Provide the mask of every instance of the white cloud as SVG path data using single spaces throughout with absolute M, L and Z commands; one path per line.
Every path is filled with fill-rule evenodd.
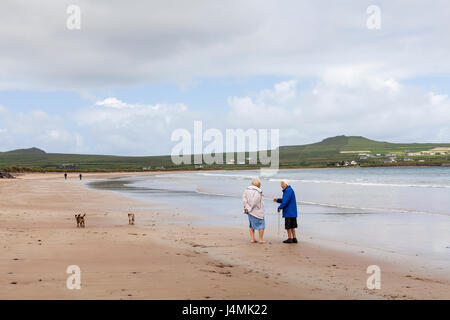
M 193 112 L 184 103 L 168 104 L 162 103 L 152 104 L 132 103 L 123 101 L 116 97 L 108 97 L 96 102 L 90 107 L 77 109 L 66 117 L 48 114 L 42 111 L 16 112 L 1 107 L 0 136 L 2 149 L 37 146 L 51 151 L 64 152 L 77 152 L 101 154 L 144 155 L 169 154 L 174 143 L 169 140 L 174 129 L 184 128 L 192 132 L 193 120 L 204 120 L 204 129 L 216 128 L 225 132 L 225 128 L 281 128 L 281 145 L 310 143 L 327 137 L 341 134 L 366 136 L 373 139 L 403 142 L 449 141 L 450 137 L 448 122 L 450 118 L 450 101 L 447 95 L 427 91 L 414 87 L 409 87 L 394 79 L 384 79 L 370 73 L 358 72 L 351 80 L 325 77 L 309 88 L 298 88 L 299 84 L 292 80 L 276 83 L 273 87 L 245 96 L 233 96 L 228 98 L 229 109 L 225 116 L 214 114 Z
M 5 149 L 23 146 L 36 146 L 57 151 L 123 154 L 162 154 L 171 151 L 170 134 L 176 128 L 191 128 L 194 120 L 203 120 L 218 129 L 242 127 L 265 128 L 282 128 L 282 143 L 307 143 L 337 134 L 355 134 L 377 139 L 405 141 L 446 141 L 450 139 L 448 126 L 450 103 L 446 92 L 435 92 L 405 85 L 407 79 L 450 73 L 450 42 L 444 41 L 449 33 L 448 13 L 450 6 L 447 0 L 423 1 L 390 1 L 382 4 L 382 30 L 376 31 L 366 29 L 366 8 L 371 2 L 366 0 L 356 4 L 354 0 L 330 1 L 273 1 L 241 0 L 219 1 L 199 0 L 194 2 L 150 1 L 97 1 L 77 0 L 82 16 L 81 30 L 69 31 L 66 27 L 66 8 L 72 1 L 56 1 L 38 2 L 19 0 L 3 0 L 0 5 L 0 42 L 0 89 L 76 90 L 93 101 L 91 107 L 78 109 L 66 117 L 64 108 L 58 115 L 37 111 L 23 113 L 0 106 L 0 127 L 1 147 Z M 235 95 L 228 98 L 228 115 L 214 107 L 202 113 L 194 112 L 196 106 L 187 107 L 184 103 L 153 103 L 123 101 L 112 94 L 101 100 L 93 98 L 90 90 L 112 90 L 117 87 L 163 83 L 187 84 L 214 78 L 272 76 L 283 79 L 313 79 L 314 87 L 301 88 L 296 80 L 283 81 L 255 94 Z
M 448 95 L 446 94 L 436 94 L 432 92 L 430 92 L 429 95 L 430 101 L 432 106 L 440 105 L 445 102 L 448 101 Z
M 127 103 L 114 97 L 110 97 L 96 103 L 90 107 L 77 109 L 66 116 L 52 115 L 40 110 L 24 113 L 1 107 L 2 115 L 0 119 L 0 147 L 3 151 L 21 148 L 27 148 L 35 146 L 51 152 L 135 155 L 146 155 L 169 154 L 172 147 L 170 139 L 171 132 L 178 128 L 191 129 L 194 120 L 205 118 L 200 114 L 188 110 L 187 106 L 181 103 L 175 104 L 158 104 L 152 105 Z
M 0 125 L 3 124 L 3 128 L 0 130 L 1 148 L 4 151 L 20 148 L 38 147 L 47 150 L 71 150 L 71 152 L 82 152 L 87 150 L 83 144 L 81 135 L 68 129 L 69 122 L 60 116 L 50 115 L 47 113 L 39 110 L 26 113 L 13 111 L 3 107 L 2 117 L 0 119 Z
M 124 108 L 128 108 L 133 107 L 133 105 L 127 104 L 120 100 L 116 98 L 112 97 L 108 98 L 107 98 L 101 101 L 96 102 L 97 107 L 98 106 L 101 106 L 115 108 L 119 109 Z
M 159 104 L 151 105 L 127 103 L 112 96 L 96 103 L 93 107 L 79 109 L 73 115 L 75 123 L 89 142 L 92 152 L 114 154 L 142 155 L 169 154 L 171 149 L 170 140 L 171 132 L 178 128 L 190 128 L 197 114 L 188 110 L 187 106 L 181 103 L 175 104 Z
M 0 88 L 63 88 L 84 90 L 88 89 L 166 81 L 184 84 L 199 78 L 238 76 L 276 75 L 288 78 L 305 76 L 323 77 L 324 70 L 349 66 L 376 69 L 379 76 L 385 79 L 396 79 L 450 72 L 449 43 L 445 40 L 450 30 L 448 19 L 449 2 L 445 0 L 436 0 L 431 3 L 418 0 L 387 2 L 382 5 L 382 30 L 375 31 L 366 29 L 368 0 L 357 4 L 353 1 L 298 1 L 294 0 L 270 1 L 242 0 L 218 1 L 200 0 L 194 2 L 151 1 L 137 0 L 131 4 L 121 1 L 97 1 L 77 0 L 82 16 L 81 30 L 69 31 L 66 27 L 66 9 L 70 1 L 35 2 L 15 0 L 3 0 L 0 5 L 0 37 L 2 44 L 0 55 Z M 354 74 L 335 74 L 352 84 Z
M 447 96 L 426 92 L 417 88 L 404 86 L 394 79 L 383 79 L 370 74 L 359 72 L 352 73 L 348 72 L 343 78 L 333 77 L 326 77 L 320 81 L 310 91 L 304 91 L 300 94 L 298 88 L 290 88 L 297 92 L 290 97 L 297 97 L 287 102 L 281 97 L 277 97 L 276 90 L 286 82 L 276 85 L 271 90 L 264 90 L 252 96 L 234 97 L 228 99 L 229 107 L 229 122 L 236 126 L 262 128 L 280 128 L 282 133 L 281 144 L 301 144 L 340 134 L 353 135 L 362 135 L 370 138 L 386 140 L 411 142 L 416 141 L 450 141 L 448 122 L 450 118 L 450 102 Z

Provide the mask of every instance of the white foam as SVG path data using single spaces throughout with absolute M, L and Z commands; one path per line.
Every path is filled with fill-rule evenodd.
M 341 181 L 335 180 L 318 180 L 296 179 L 290 179 L 291 182 L 314 183 L 342 184 L 351 185 L 371 186 L 394 187 L 398 187 L 421 188 L 450 188 L 450 185 L 423 184 L 412 184 L 390 183 L 366 182 Z M 283 179 L 269 179 L 269 181 L 275 182 L 279 182 Z

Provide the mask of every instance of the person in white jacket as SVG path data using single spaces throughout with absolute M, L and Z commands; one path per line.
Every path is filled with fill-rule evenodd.
M 266 243 L 263 239 L 264 231 L 265 227 L 264 212 L 264 198 L 261 188 L 261 182 L 259 178 L 253 178 L 251 186 L 247 187 L 243 195 L 243 199 L 244 213 L 248 214 L 251 239 L 251 243 L 256 243 L 255 236 L 255 230 L 259 230 L 259 243 Z

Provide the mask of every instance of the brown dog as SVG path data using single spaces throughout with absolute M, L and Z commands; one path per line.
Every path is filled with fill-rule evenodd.
M 85 227 L 85 219 L 84 219 L 86 214 L 83 215 L 79 214 L 75 214 L 76 221 L 77 223 L 77 227 L 80 228 L 80 227 L 83 228 Z
M 129 213 L 128 215 L 129 221 L 129 225 L 134 225 L 135 223 L 135 215 L 133 213 Z

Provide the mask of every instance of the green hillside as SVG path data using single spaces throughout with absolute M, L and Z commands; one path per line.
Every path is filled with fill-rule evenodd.
M 20 156 L 25 155 L 32 155 L 45 154 L 46 152 L 40 149 L 36 148 L 32 148 L 28 149 L 19 149 L 7 152 L 4 153 L 7 155 L 12 156 L 16 155 Z
M 280 147 L 280 166 L 285 168 L 292 167 L 319 167 L 334 166 L 341 162 L 343 166 L 346 161 L 356 161 L 361 166 L 398 165 L 441 165 L 449 162 L 449 151 L 441 151 L 434 154 L 427 154 L 426 152 L 435 148 L 450 148 L 450 143 L 434 144 L 413 143 L 409 144 L 390 143 L 371 140 L 364 137 L 352 136 L 338 136 L 325 139 L 321 142 L 305 145 Z M 84 155 L 47 153 L 37 148 L 31 148 L 4 152 L 0 152 L 0 166 L 3 170 L 14 171 L 20 168 L 26 168 L 34 170 L 61 171 L 100 171 L 158 169 L 172 170 L 181 169 L 194 169 L 195 165 L 183 165 L 177 166 L 172 163 L 170 156 L 131 157 L 100 155 Z M 256 165 L 243 164 L 237 165 L 203 165 L 202 169 L 235 169 L 254 168 Z M 425 151 L 424 154 L 410 155 L 414 153 L 419 153 Z
M 434 155 L 408 156 L 408 154 L 431 150 L 431 149 L 440 147 L 445 148 L 450 148 L 450 143 L 412 143 L 406 144 L 383 142 L 371 140 L 360 136 L 338 136 L 329 138 L 320 142 L 307 145 L 291 146 L 280 147 L 280 162 L 286 166 L 295 166 L 296 164 L 313 165 L 322 165 L 327 162 L 330 166 L 333 162 L 357 160 L 360 165 L 367 165 L 384 164 L 383 162 L 389 154 L 395 153 L 399 159 L 397 162 L 403 162 L 404 158 L 414 157 L 416 161 L 423 160 L 430 162 L 445 162 L 448 158 L 448 153 L 445 155 Z M 373 156 L 366 161 L 361 161 L 359 154 L 367 154 Z M 354 154 L 349 152 L 355 151 Z
M 49 170 L 74 171 L 93 171 L 134 170 L 141 170 L 145 167 L 161 167 L 159 166 L 172 167 L 170 156 L 136 157 L 109 156 L 107 155 L 90 155 L 68 154 L 44 153 L 36 151 L 40 149 L 32 149 L 18 150 L 0 153 L 0 168 L 13 166 L 18 167 L 32 168 L 36 170 L 40 169 Z

